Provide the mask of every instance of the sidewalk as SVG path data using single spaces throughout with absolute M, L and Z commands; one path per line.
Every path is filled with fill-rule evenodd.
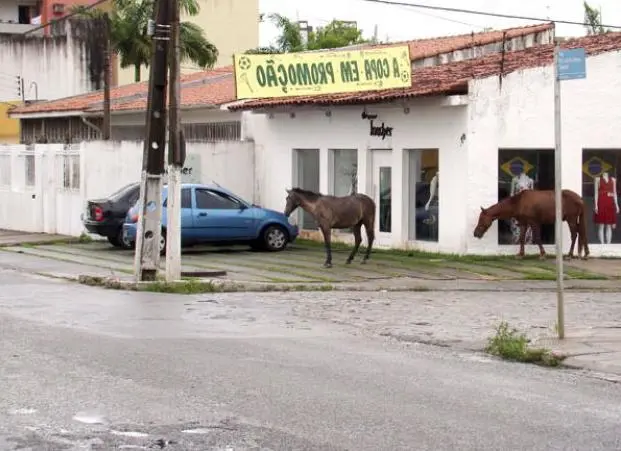
M 598 373 L 603 373 L 603 378 L 617 382 L 621 382 L 621 325 L 573 331 L 563 340 L 556 338 L 543 338 L 534 341 L 533 345 L 547 348 L 557 353 L 567 356 L 563 363 L 566 367 L 589 370 Z
M 542 347 L 566 356 L 565 365 L 598 373 L 611 373 L 604 379 L 621 381 L 621 295 L 616 293 L 603 293 L 599 290 L 581 292 L 568 290 L 565 296 L 565 340 L 558 340 L 556 330 L 556 294 L 552 291 L 474 291 L 381 292 L 347 292 L 270 294 L 257 296 L 256 301 L 263 303 L 288 303 L 295 315 L 354 327 L 366 335 L 382 336 L 411 345 L 420 343 L 452 348 L 459 351 L 483 352 L 489 338 L 494 335 L 496 327 L 503 321 L 531 339 L 533 347 Z
M 60 235 L 37 233 L 33 233 L 1 229 L 0 230 L 0 247 L 5 246 L 13 246 L 21 244 L 34 244 L 51 243 L 73 239 L 71 237 Z
M 329 291 L 362 292 L 376 291 L 383 292 L 471 291 L 476 292 L 555 292 L 557 283 L 552 280 L 495 280 L 424 278 L 403 274 L 398 277 L 370 277 L 354 280 L 353 276 L 341 277 L 331 272 L 324 271 L 325 280 L 314 281 L 253 278 L 245 274 L 236 273 L 236 268 L 232 266 L 226 276 L 217 278 L 218 282 L 226 282 L 251 291 L 260 291 L 267 288 L 272 291 L 317 287 L 330 287 Z M 131 282 L 135 280 L 133 273 L 133 260 L 127 257 L 122 265 L 96 256 L 68 255 L 51 252 L 55 246 L 46 246 L 42 249 L 27 247 L 2 248 L 0 244 L 0 268 L 11 269 L 23 272 L 71 280 L 78 280 L 80 276 L 110 277 L 120 281 Z M 594 291 L 614 293 L 621 292 L 621 280 L 615 279 L 604 280 L 570 279 L 563 284 L 568 292 L 590 292 Z M 215 257 L 207 261 L 209 266 L 184 265 L 184 271 L 199 271 L 223 269 L 214 262 Z M 342 271 L 361 271 L 357 268 L 346 268 Z M 25 235 L 34 241 L 39 235 Z M 123 252 L 110 252 L 113 257 Z M 243 261 L 242 256 L 234 256 L 239 261 Z M 163 272 L 165 263 L 162 261 L 160 266 Z M 10 234 L 5 240 L 13 239 Z M 3 235 L 0 230 L 0 243 Z M 334 278 L 327 279 L 328 275 Z

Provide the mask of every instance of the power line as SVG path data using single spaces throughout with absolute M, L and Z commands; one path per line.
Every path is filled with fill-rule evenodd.
M 448 18 L 446 17 L 433 14 L 421 12 L 422 11 L 412 11 L 410 10 L 412 9 L 403 7 L 404 11 L 406 9 L 417 14 L 423 15 L 434 18 L 463 25 L 484 29 L 485 27 L 478 25 L 468 23 L 454 19 Z M 401 5 L 396 5 L 399 6 L 403 6 Z
M 589 26 L 589 23 L 575 21 L 548 19 L 526 16 L 506 14 L 488 12 L 484 11 L 456 8 L 409 3 L 396 1 L 382 0 L 359 0 L 369 3 L 382 4 L 387 5 L 426 9 L 449 12 L 458 13 L 478 15 L 492 17 L 533 21 L 548 22 L 554 22 L 560 24 L 576 25 L 585 26 Z M 621 25 L 608 25 L 602 24 L 601 27 L 606 28 L 610 28 L 621 29 Z
M 88 11 L 106 2 L 111 0 L 98 0 L 96 2 L 84 7 L 79 11 L 72 12 L 58 19 L 52 20 L 35 28 L 29 30 L 20 34 L 24 35 L 32 33 L 41 29 L 43 29 L 55 23 L 65 20 L 74 16 L 79 15 L 86 11 Z
M 409 8 L 404 8 L 402 9 L 407 10 L 413 13 L 435 18 L 439 20 L 442 20 L 459 24 L 463 25 L 477 28 L 484 29 L 485 27 L 445 17 L 433 14 L 421 12 L 422 11 L 413 11 Z M 332 22 L 332 20 L 320 19 L 315 17 L 311 17 L 305 16 L 309 21 L 316 22 L 320 22 L 324 24 L 328 24 Z M 262 13 L 267 16 L 274 13 Z M 262 19 L 260 22 L 262 23 L 266 23 L 266 21 Z M 395 5 L 398 6 L 403 6 L 401 5 Z

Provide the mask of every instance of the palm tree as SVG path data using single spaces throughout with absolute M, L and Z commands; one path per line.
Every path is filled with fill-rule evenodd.
M 276 26 L 281 32 L 277 40 L 276 41 L 277 47 L 282 53 L 291 52 L 295 52 L 304 50 L 304 44 L 301 31 L 299 24 L 293 22 L 289 19 L 279 14 L 270 14 L 268 17 Z
M 305 46 L 302 37 L 300 26 L 286 17 L 276 13 L 268 14 L 268 19 L 280 30 L 280 34 L 276 41 L 276 46 L 260 47 L 246 51 L 247 54 L 277 54 L 291 52 L 297 52 L 305 50 Z M 260 20 L 263 20 L 262 15 Z
M 121 68 L 134 67 L 134 77 L 135 83 L 141 81 L 141 66 L 148 67 L 151 61 L 152 43 L 151 37 L 147 35 L 147 23 L 153 16 L 154 0 L 113 0 L 113 10 L 109 13 L 110 21 L 110 28 L 111 48 L 119 55 Z M 211 42 L 207 40 L 202 29 L 194 23 L 188 22 L 180 22 L 180 40 L 182 61 L 190 61 L 202 68 L 211 68 L 216 63 L 219 53 L 217 49 Z M 190 16 L 195 16 L 201 11 L 197 0 L 180 0 L 180 5 L 183 12 Z M 77 14 L 90 18 L 101 17 L 103 11 L 82 6 L 77 6 L 72 9 Z

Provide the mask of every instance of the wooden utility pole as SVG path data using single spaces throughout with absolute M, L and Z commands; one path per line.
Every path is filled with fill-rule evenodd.
M 180 7 L 179 0 L 168 0 L 171 4 L 171 53 L 169 61 L 170 71 L 169 98 L 170 103 L 168 156 L 168 187 L 167 220 L 166 281 L 171 282 L 181 279 L 181 169 L 184 163 L 185 157 L 183 150 L 180 115 L 180 41 L 179 33 L 180 27 Z
M 149 89 L 146 118 L 147 134 L 144 144 L 143 159 L 143 166 L 140 191 L 141 206 L 137 229 L 135 263 L 136 278 L 140 281 L 156 281 L 160 260 L 162 231 L 161 226 L 162 199 L 161 190 L 162 177 L 164 170 L 166 127 L 166 104 L 167 64 L 170 35 L 170 19 L 169 8 L 170 0 L 157 0 L 154 13 L 156 21 L 149 21 L 149 34 L 153 40 L 152 61 L 150 66 Z
M 104 31 L 104 81 L 103 118 L 103 126 L 102 130 L 103 134 L 103 140 L 110 140 L 111 136 L 111 107 L 110 96 L 111 74 L 111 66 L 110 21 L 108 13 L 103 13 Z

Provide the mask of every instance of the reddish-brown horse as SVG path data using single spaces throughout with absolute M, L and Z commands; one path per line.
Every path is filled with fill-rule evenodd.
M 478 223 L 474 230 L 474 236 L 481 239 L 492 224 L 494 220 L 515 218 L 520 226 L 520 249 L 517 257 L 524 257 L 525 236 L 527 227 L 530 226 L 540 251 L 540 258 L 545 258 L 545 251 L 541 242 L 541 224 L 555 224 L 555 192 L 551 190 L 525 190 L 515 195 L 509 197 L 486 209 L 481 207 Z M 573 258 L 575 242 L 578 236 L 578 257 L 584 252 L 584 259 L 588 259 L 589 251 L 586 233 L 586 224 L 585 220 L 586 210 L 582 197 L 570 190 L 562 190 L 562 219 L 568 223 L 571 235 L 571 246 L 569 251 L 568 258 Z

